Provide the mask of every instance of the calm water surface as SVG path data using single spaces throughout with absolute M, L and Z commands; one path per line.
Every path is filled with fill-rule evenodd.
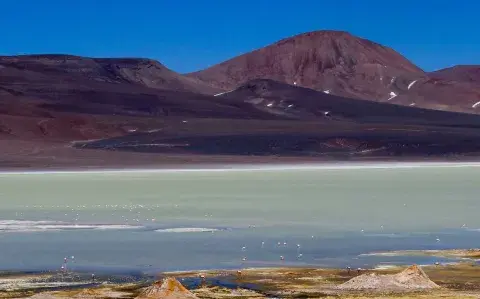
M 480 166 L 452 167 L 437 165 L 408 168 L 391 167 L 371 168 L 361 167 L 276 169 L 229 171 L 179 171 L 139 172 L 0 174 L 0 269 L 30 270 L 59 269 L 65 257 L 72 257 L 67 266 L 78 270 L 117 271 L 136 270 L 147 271 L 290 265 L 369 267 L 380 263 L 432 263 L 434 258 L 418 258 L 365 256 L 361 253 L 397 249 L 432 249 L 466 247 L 480 247 L 480 219 L 478 215 L 480 208 L 478 181 Z

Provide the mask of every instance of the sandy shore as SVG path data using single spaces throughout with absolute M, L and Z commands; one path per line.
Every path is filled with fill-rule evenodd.
M 364 255 L 381 256 L 431 256 L 436 257 L 456 259 L 471 260 L 473 261 L 480 260 L 480 249 L 475 248 L 473 249 L 457 249 L 435 250 L 400 250 L 381 252 L 375 252 Z

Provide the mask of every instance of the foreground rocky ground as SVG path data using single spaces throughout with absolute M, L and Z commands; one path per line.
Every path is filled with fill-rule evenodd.
M 290 268 L 267 268 L 247 269 L 236 271 L 212 271 L 163 273 L 156 278 L 142 279 L 136 281 L 112 282 L 100 279 L 94 283 L 88 280 L 69 283 L 59 281 L 51 282 L 51 274 L 33 275 L 25 275 L 3 274 L 0 278 L 0 298 L 22 298 L 51 299 L 76 298 L 241 298 L 424 298 L 480 298 L 480 267 L 473 262 L 451 265 L 441 265 L 421 267 L 414 266 L 377 270 L 349 269 L 312 269 Z

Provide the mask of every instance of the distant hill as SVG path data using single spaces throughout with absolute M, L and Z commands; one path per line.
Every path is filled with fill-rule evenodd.
M 460 65 L 452 67 L 443 69 L 433 72 L 429 73 L 430 77 L 448 80 L 463 82 L 468 82 L 480 84 L 480 65 Z
M 129 125 L 126 117 L 158 118 L 173 117 L 228 118 L 226 119 L 272 118 L 269 114 L 256 111 L 247 103 L 232 105 L 221 102 L 208 94 L 215 90 L 194 79 L 184 77 L 172 71 L 155 61 L 144 59 L 97 59 L 65 55 L 32 55 L 24 56 L 0 57 L 0 138 L 32 138 L 69 140 L 99 138 L 127 133 Z M 97 126 L 91 119 L 101 117 L 116 117 L 122 128 L 109 125 Z
M 0 76 L 2 85 L 10 83 L 21 85 L 22 81 L 32 84 L 49 82 L 59 84 L 86 84 L 90 81 L 115 84 L 144 86 L 150 88 L 201 93 L 206 94 L 213 93 L 217 90 L 197 80 L 183 76 L 169 69 L 157 61 L 149 59 L 131 58 L 93 58 L 54 54 L 48 55 L 0 56 Z

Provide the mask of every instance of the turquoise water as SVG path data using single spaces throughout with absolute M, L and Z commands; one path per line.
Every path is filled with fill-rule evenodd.
M 288 265 L 341 266 L 371 266 L 381 262 L 412 262 L 414 258 L 362 256 L 358 254 L 393 249 L 423 249 L 477 247 L 480 224 L 477 179 L 480 169 L 477 165 L 418 165 L 414 168 L 385 165 L 378 167 L 296 167 L 247 170 L 145 171 L 128 172 L 0 174 L 0 269 L 20 269 L 24 270 L 55 269 L 61 266 L 64 257 L 76 256 L 70 263 L 78 269 L 130 270 L 135 269 L 146 271 Z M 415 262 L 434 262 L 429 257 Z

